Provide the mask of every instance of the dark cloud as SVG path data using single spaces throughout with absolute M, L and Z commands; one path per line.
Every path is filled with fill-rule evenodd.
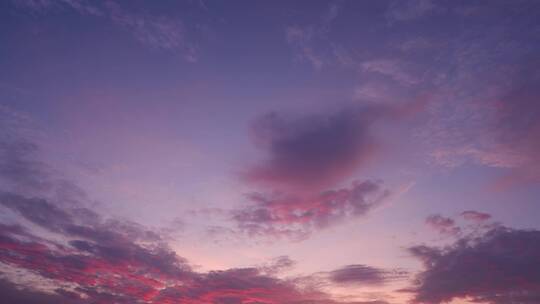
M 63 230 L 68 226 L 72 224 L 72 219 L 68 213 L 44 199 L 32 198 L 26 198 L 20 195 L 9 193 L 0 193 L 0 204 L 19 213 L 23 217 L 33 223 L 55 232 Z
M 277 188 L 299 191 L 319 191 L 334 184 L 350 174 L 360 166 L 367 163 L 374 155 L 377 149 L 377 142 L 370 130 L 371 125 L 384 114 L 386 109 L 376 107 L 367 107 L 359 110 L 342 110 L 334 114 L 307 117 L 296 119 L 288 119 L 276 113 L 269 113 L 257 119 L 253 125 L 252 132 L 258 146 L 266 151 L 268 157 L 266 161 L 249 169 L 245 176 L 249 181 Z
M 416 293 L 413 303 L 445 303 L 458 298 L 467 298 L 475 302 L 497 304 L 514 303 L 527 304 L 537 303 L 540 296 L 540 268 L 536 267 L 540 262 L 540 231 L 534 230 L 515 230 L 502 227 L 492 229 L 477 237 L 462 238 L 446 248 L 440 248 L 425 246 L 417 246 L 409 249 L 412 254 L 423 262 L 425 269 L 416 276 L 416 286 L 410 290 Z
M 461 231 L 460 227 L 456 226 L 456 224 L 454 220 L 450 218 L 444 217 L 440 215 L 431 215 L 426 218 L 426 224 L 433 228 L 434 229 L 438 232 L 442 234 L 452 235 L 456 235 L 460 234 Z
M 324 228 L 346 219 L 358 217 L 364 215 L 390 195 L 389 190 L 384 190 L 379 182 L 369 181 L 356 182 L 349 188 L 325 191 L 315 196 L 305 198 L 296 196 L 280 195 L 268 196 L 258 193 L 250 194 L 251 205 L 233 212 L 233 219 L 240 229 L 252 236 L 262 235 L 283 236 L 301 238 L 306 236 L 314 230 Z
M 290 302 L 294 300 L 301 299 L 304 295 L 292 285 L 286 281 L 281 280 L 267 276 L 261 275 L 256 268 L 240 268 L 221 271 L 216 271 L 210 272 L 199 277 L 197 281 L 187 289 L 184 287 L 171 288 L 168 292 L 174 294 L 175 301 L 183 300 L 187 303 L 198 303 L 197 301 L 203 300 L 209 303 L 219 303 L 219 300 L 225 298 L 237 301 L 237 303 L 267 303 Z M 163 298 L 160 301 L 167 299 Z
M 388 282 L 407 278 L 408 274 L 402 270 L 386 270 L 364 265 L 349 265 L 328 273 L 330 281 L 337 284 L 373 285 L 382 285 Z
M 56 304 L 60 303 L 71 304 L 75 304 L 84 303 L 82 299 L 78 298 L 75 294 L 59 290 L 58 292 L 53 292 L 49 293 L 23 288 L 4 279 L 0 279 L 0 296 L 3 303 L 16 304 Z
M 272 275 L 288 270 L 292 268 L 293 268 L 296 263 L 296 262 L 291 259 L 287 256 L 280 256 L 278 257 L 273 259 L 268 263 L 257 268 L 261 271 L 261 272 Z
M 44 199 L 28 198 L 13 194 L 0 194 L 0 204 L 15 211 L 27 220 L 48 230 L 77 240 L 70 241 L 70 245 L 84 253 L 90 253 L 99 258 L 111 263 L 126 261 L 143 266 L 148 269 L 173 276 L 182 276 L 182 269 L 189 270 L 180 258 L 176 257 L 174 253 L 159 243 L 160 238 L 154 233 L 128 223 L 122 224 L 116 221 L 104 221 L 100 219 L 90 224 L 77 216 L 91 214 L 99 219 L 98 215 L 89 210 L 80 213 L 81 209 L 67 210 L 62 209 Z M 140 245 L 134 241 L 154 241 L 154 245 L 151 249 Z

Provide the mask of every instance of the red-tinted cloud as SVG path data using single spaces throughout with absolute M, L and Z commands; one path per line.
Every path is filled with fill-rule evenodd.
M 343 220 L 353 218 L 364 215 L 390 195 L 389 191 L 383 189 L 380 183 L 371 181 L 356 182 L 349 188 L 325 191 L 317 195 L 306 197 L 290 195 L 280 195 L 268 196 L 258 193 L 250 195 L 251 204 L 245 208 L 237 210 L 233 213 L 233 219 L 240 229 L 253 236 L 264 235 L 302 237 L 307 235 L 314 230 L 325 228 Z
M 403 105 L 372 104 L 362 106 L 343 108 L 338 111 L 302 117 L 293 117 L 275 113 L 269 113 L 258 118 L 252 125 L 252 135 L 257 146 L 264 151 L 266 156 L 264 160 L 250 167 L 244 172 L 243 177 L 251 185 L 258 187 L 259 192 L 248 197 L 252 204 L 233 212 L 233 219 L 240 229 L 252 236 L 257 235 L 283 236 L 301 239 L 307 236 L 316 229 L 324 228 L 344 220 L 364 215 L 390 194 L 379 183 L 370 181 L 356 182 L 349 188 L 336 188 L 341 184 L 370 163 L 376 158 L 381 144 L 375 130 L 378 124 L 393 121 L 400 121 L 423 109 L 427 102 L 427 98 L 421 98 L 417 101 Z
M 280 279 L 273 275 L 282 269 L 292 266 L 293 262 L 286 257 L 281 257 L 269 265 L 257 268 L 239 268 L 203 273 L 194 271 L 185 260 L 169 249 L 159 237 L 135 225 L 104 221 L 95 213 L 90 222 L 80 216 L 91 211 L 82 212 L 78 209 L 61 209 L 44 199 L 27 198 L 20 195 L 3 193 L 0 197 L 0 205 L 13 211 L 26 220 L 57 236 L 51 239 L 39 237 L 26 228 L 18 225 L 0 225 L 0 265 L 6 264 L 19 269 L 24 269 L 44 278 L 73 286 L 69 289 L 59 288 L 51 294 L 28 289 L 6 291 L 15 284 L 7 282 L 0 287 L 2 299 L 13 299 L 10 304 L 37 303 L 123 303 L 138 304 L 195 303 L 199 304 L 230 303 L 249 304 L 318 303 L 323 304 L 346 303 L 333 301 L 328 295 L 316 289 L 302 289 L 297 285 L 297 281 Z M 58 242 L 58 236 L 65 241 Z

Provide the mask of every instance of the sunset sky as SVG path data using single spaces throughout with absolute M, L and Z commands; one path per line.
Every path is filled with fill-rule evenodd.
M 390 304 L 539 304 L 540 296 L 540 0 L 473 1 L 397 0 L 334 1 L 146 0 L 0 0 L 0 302 L 7 304 Z

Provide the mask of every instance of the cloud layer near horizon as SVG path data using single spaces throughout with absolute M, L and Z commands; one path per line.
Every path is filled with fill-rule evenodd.
M 514 303 L 530 304 L 537 303 L 540 299 L 540 270 L 536 266 L 540 261 L 540 231 L 534 230 L 519 230 L 502 227 L 497 227 L 475 236 L 468 236 L 460 239 L 450 246 L 442 248 L 427 246 L 416 246 L 409 249 L 410 253 L 423 262 L 425 269 L 416 276 L 416 286 L 410 290 L 415 293 L 414 303 L 445 303 L 458 298 L 468 298 L 474 302 L 495 304 Z
M 62 210 L 44 199 L 28 198 L 13 194 L 4 193 L 0 197 L 0 204 L 25 219 L 29 223 L 45 230 L 39 236 L 19 224 L 0 224 L 0 265 L 9 265 L 57 283 L 58 289 L 45 291 L 23 289 L 10 292 L 5 296 L 13 299 L 13 304 L 54 301 L 66 303 L 176 303 L 258 303 L 314 303 L 329 304 L 346 302 L 332 300 L 330 296 L 317 288 L 304 284 L 302 279 L 282 279 L 271 275 L 291 262 L 280 258 L 275 265 L 259 268 L 236 268 L 218 271 L 202 272 L 194 271 L 185 260 L 170 249 L 158 235 L 133 224 L 115 221 L 105 221 L 88 209 Z M 358 267 L 350 266 L 332 273 L 328 283 L 383 284 L 389 274 L 381 270 L 365 267 L 360 272 Z M 12 288 L 15 284 L 2 281 L 2 288 Z

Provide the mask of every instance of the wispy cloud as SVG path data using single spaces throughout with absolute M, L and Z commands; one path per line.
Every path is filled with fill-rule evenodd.
M 377 73 L 389 77 L 397 82 L 402 85 L 410 86 L 420 83 L 420 79 L 412 73 L 406 72 L 403 66 L 403 63 L 397 60 L 384 60 L 376 60 L 364 62 L 360 65 L 362 69 L 367 72 L 372 72 Z
M 458 227 L 453 219 L 441 216 L 442 215 L 431 215 L 425 219 L 426 224 L 428 225 L 440 233 L 446 235 L 450 235 L 455 236 L 460 235 L 461 231 L 460 227 Z
M 386 13 L 387 19 L 391 22 L 407 21 L 416 19 L 427 15 L 437 10 L 438 7 L 436 3 L 430 0 L 406 0 L 404 1 L 396 1 L 392 2 Z
M 365 265 L 348 265 L 339 269 L 329 272 L 330 281 L 337 284 L 352 285 L 358 285 L 362 286 L 369 285 L 382 285 L 389 282 L 407 279 L 408 273 L 403 270 L 389 270 L 381 269 Z
M 193 37 L 198 29 L 187 26 L 182 20 L 182 16 L 178 15 L 174 16 L 170 15 L 153 15 L 143 12 L 135 12 L 114 1 L 96 1 L 96 2 L 81 0 L 13 0 L 14 4 L 19 8 L 28 9 L 33 12 L 44 14 L 56 10 L 70 10 L 85 16 L 108 19 L 111 23 L 124 29 L 128 32 L 141 43 L 150 47 L 170 52 L 179 53 L 187 62 L 197 62 L 199 53 L 196 41 Z
M 290 45 L 296 60 L 310 63 L 315 69 L 319 70 L 328 65 L 332 61 L 344 57 L 346 51 L 331 43 L 328 37 L 331 25 L 339 15 L 341 8 L 340 4 L 333 2 L 328 5 L 325 11 L 320 14 L 311 24 L 299 24 L 290 25 L 285 28 L 285 36 L 286 42 Z M 337 49 L 341 52 L 336 52 Z

